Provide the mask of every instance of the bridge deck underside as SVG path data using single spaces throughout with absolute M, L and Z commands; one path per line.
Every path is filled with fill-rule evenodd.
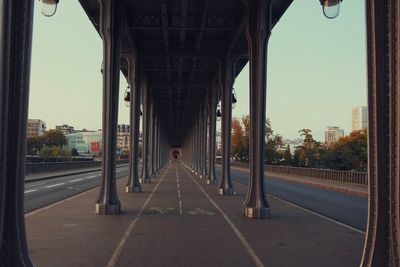
M 140 68 L 145 74 L 149 91 L 154 92 L 154 100 L 159 118 L 165 128 L 172 146 L 181 146 L 189 128 L 198 114 L 201 105 L 207 96 L 208 90 L 216 90 L 211 86 L 218 82 L 219 60 L 231 56 L 238 58 L 235 67 L 235 77 L 241 70 L 247 62 L 247 45 L 244 33 L 244 23 L 243 4 L 241 0 L 203 0 L 199 1 L 179 0 L 155 0 L 139 1 L 129 0 L 126 6 L 126 21 L 140 61 Z M 97 0 L 80 0 L 82 6 L 95 27 L 99 31 L 99 5 Z M 281 0 L 275 2 L 273 11 L 274 15 L 273 19 L 276 23 L 293 0 Z M 133 44 L 125 39 L 122 44 L 122 50 L 129 50 Z M 121 70 L 126 74 L 128 68 L 121 63 Z

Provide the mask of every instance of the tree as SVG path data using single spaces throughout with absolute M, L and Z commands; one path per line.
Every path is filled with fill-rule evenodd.
M 314 166 L 319 158 L 319 153 L 318 155 L 320 145 L 317 141 L 313 139 L 312 132 L 310 129 L 301 129 L 303 130 L 299 130 L 300 136 L 304 138 L 302 146 L 301 146 L 296 150 L 295 154 L 298 166 L 310 167 L 314 167 Z
M 72 148 L 74 149 L 71 149 L 71 155 L 74 156 L 79 156 L 79 154 L 76 148 Z
M 40 148 L 39 155 L 42 159 L 43 158 L 44 161 L 46 161 L 50 158 L 52 153 L 51 149 L 46 146 L 43 146 L 41 150 Z
M 232 120 L 232 143 L 231 141 L 232 149 L 232 153 L 236 159 L 243 160 L 244 156 L 245 156 L 244 139 L 244 134 L 240 119 L 234 117 Z
M 291 146 L 287 145 L 286 149 L 283 155 L 283 158 L 285 165 L 291 165 L 293 160 L 292 157 L 291 150 L 290 152 L 290 147 Z
M 244 159 L 245 161 L 249 161 L 249 155 L 250 137 L 250 116 L 248 115 L 242 117 L 243 131 L 244 134 L 243 139 L 244 155 Z
M 35 136 L 27 139 L 27 154 L 32 155 L 37 155 L 38 153 L 42 148 L 44 144 L 44 137 L 42 136 Z
M 363 171 L 367 171 L 367 158 L 368 154 L 367 147 L 367 134 L 365 129 L 360 131 L 353 131 L 350 135 L 340 138 L 338 142 L 331 145 L 330 146 L 320 150 L 320 156 L 319 167 L 340 170 L 348 170 Z
M 67 144 L 67 142 L 66 138 L 62 132 L 61 131 L 52 129 L 45 132 L 44 133 L 44 142 L 48 147 L 59 146 L 61 147 Z
M 270 134 L 268 138 L 269 138 L 265 144 L 265 160 L 267 164 L 279 164 L 282 159 L 282 154 L 278 152 L 278 149 L 283 145 L 283 141 L 281 136 L 280 135 L 276 135 Z

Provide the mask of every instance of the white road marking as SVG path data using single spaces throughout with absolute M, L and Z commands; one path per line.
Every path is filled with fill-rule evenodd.
M 86 177 L 86 179 L 92 179 L 98 177 L 95 175 L 90 176 Z
M 180 186 L 179 182 L 179 178 L 177 168 L 177 164 L 175 165 L 176 167 L 176 174 L 177 188 L 178 198 L 179 210 L 179 214 L 182 215 L 183 213 L 182 201 L 181 196 Z
M 50 188 L 60 186 L 66 184 L 64 183 L 57 183 L 59 184 L 48 185 L 50 186 L 45 186 L 45 188 Z
M 33 190 L 28 190 L 24 192 L 25 194 L 37 191 L 36 189 L 31 189 Z
M 225 213 L 213 200 L 207 193 L 193 177 L 186 169 L 187 168 L 183 168 L 188 175 L 190 176 L 193 181 L 207 198 L 222 215 L 242 244 L 245 248 L 257 267 L 264 267 L 264 265 L 260 258 L 257 255 L 254 250 L 246 239 L 245 237 L 236 226 L 233 222 Z
M 350 230 L 352 230 L 358 233 L 365 235 L 366 232 L 349 225 L 346 224 L 339 221 L 337 221 L 331 218 L 316 212 L 303 207 L 288 201 L 284 200 L 280 198 L 270 194 L 265 194 L 268 196 L 286 204 L 297 208 L 323 219 L 327 220 L 331 222 L 346 228 Z M 247 186 L 237 181 L 232 181 L 244 187 L 248 187 Z
M 161 178 L 153 189 L 151 193 L 146 200 L 136 217 L 131 223 L 128 227 L 123 237 L 116 248 L 114 252 L 107 265 L 107 267 L 112 267 L 116 265 L 116 262 L 124 246 L 126 241 L 133 229 L 136 223 L 139 219 L 143 212 L 145 208 L 151 199 L 153 195 L 158 188 L 163 179 L 168 172 L 170 168 L 171 165 L 169 165 L 167 170 L 165 172 L 161 177 Z
M 80 178 L 78 179 L 77 179 L 69 181 L 70 183 L 79 182 L 77 181 L 81 181 L 84 179 Z

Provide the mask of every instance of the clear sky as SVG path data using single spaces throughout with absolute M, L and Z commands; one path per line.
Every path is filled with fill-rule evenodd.
M 273 31 L 270 41 L 268 56 L 267 116 L 271 121 L 274 131 L 288 138 L 297 138 L 299 129 L 310 128 L 317 139 L 322 140 L 326 126 L 339 126 L 349 133 L 351 126 L 351 106 L 366 105 L 366 66 L 364 1 L 343 1 L 339 18 L 330 21 L 323 16 L 319 0 L 295 0 Z M 40 3 L 36 0 L 34 26 L 29 118 L 39 118 L 46 121 L 48 128 L 53 128 L 57 125 L 66 123 L 78 129 L 85 128 L 95 130 L 101 128 L 102 82 L 100 70 L 102 59 L 102 44 L 99 36 L 92 26 L 78 2 L 78 1 L 60 1 L 57 13 L 50 19 L 40 15 Z M 238 102 L 232 114 L 239 117 L 249 112 L 248 81 L 248 71 L 247 66 L 237 78 L 234 86 L 238 96 Z M 123 96 L 127 83 L 121 74 L 119 123 L 129 123 L 129 112 L 123 102 Z

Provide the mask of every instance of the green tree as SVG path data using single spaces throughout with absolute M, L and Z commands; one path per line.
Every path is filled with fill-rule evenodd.
M 299 130 L 300 136 L 304 138 L 302 146 L 296 149 L 295 155 L 298 166 L 311 167 L 315 167 L 319 158 L 319 151 L 320 143 L 313 139 L 312 132 L 310 129 L 301 129 L 303 130 Z
M 35 136 L 27 139 L 27 154 L 32 155 L 37 155 L 38 153 L 42 148 L 44 144 L 44 137 L 42 136 Z
M 52 129 L 45 132 L 44 133 L 44 143 L 49 147 L 57 146 L 61 147 L 67 144 L 67 140 L 63 133 L 61 131 Z
M 52 154 L 52 150 L 46 146 L 43 146 L 42 149 L 39 150 L 39 156 L 45 161 L 46 161 L 50 158 Z
M 63 160 L 68 161 L 70 161 L 72 159 L 72 155 L 71 151 L 70 151 L 67 149 L 62 149 L 61 152 L 60 156 L 61 156 Z
M 283 158 L 285 165 L 291 165 L 293 160 L 292 157 L 291 150 L 290 152 L 290 147 L 288 144 L 284 153 Z

